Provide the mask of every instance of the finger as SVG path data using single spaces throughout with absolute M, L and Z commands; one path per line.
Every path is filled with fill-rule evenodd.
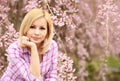
M 22 40 L 26 40 L 29 41 L 29 38 L 26 36 L 21 37 L 24 39 Z
M 23 46 L 27 46 L 29 39 L 28 37 L 24 36 L 22 36 L 21 42 Z

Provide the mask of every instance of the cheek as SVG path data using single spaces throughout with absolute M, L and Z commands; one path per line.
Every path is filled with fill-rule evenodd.
M 47 31 L 46 30 L 45 35 L 47 35 Z
M 47 31 L 44 31 L 43 34 L 45 37 L 47 35 Z
M 30 37 L 32 33 L 30 32 L 32 31 L 28 31 L 27 34 L 28 37 Z
M 48 32 L 46 30 L 45 35 L 45 36 L 43 37 L 48 38 Z

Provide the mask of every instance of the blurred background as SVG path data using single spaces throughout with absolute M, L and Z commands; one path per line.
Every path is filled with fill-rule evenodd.
M 30 9 L 35 8 L 42 8 L 48 10 L 54 22 L 55 33 L 54 38 L 57 42 L 59 47 L 58 68 L 58 81 L 120 81 L 120 27 L 120 0 L 0 0 L 0 77 L 1 77 L 5 70 L 8 64 L 9 60 L 7 57 L 8 54 L 6 52 L 7 47 L 18 38 L 19 34 L 19 29 L 21 22 L 25 15 Z

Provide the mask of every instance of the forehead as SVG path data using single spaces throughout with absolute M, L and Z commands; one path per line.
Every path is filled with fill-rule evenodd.
M 37 18 L 37 19 L 33 21 L 32 25 L 47 25 L 47 22 L 45 18 L 43 17 L 39 17 L 41 18 Z

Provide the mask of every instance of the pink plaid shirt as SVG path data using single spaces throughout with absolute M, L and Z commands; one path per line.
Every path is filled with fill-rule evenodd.
M 53 39 L 52 41 L 49 49 L 46 53 L 46 54 L 43 55 L 43 60 L 40 64 L 41 72 L 41 76 L 43 77 L 37 78 L 33 75 L 30 73 L 29 69 L 30 61 L 30 57 L 31 57 L 29 53 L 30 53 L 30 51 L 26 49 L 21 49 L 19 46 L 19 41 L 17 41 L 10 45 L 8 49 L 9 60 L 9 64 L 6 71 L 5 72 L 1 78 L 0 81 L 56 81 L 57 79 L 57 64 L 58 48 L 56 43 Z

